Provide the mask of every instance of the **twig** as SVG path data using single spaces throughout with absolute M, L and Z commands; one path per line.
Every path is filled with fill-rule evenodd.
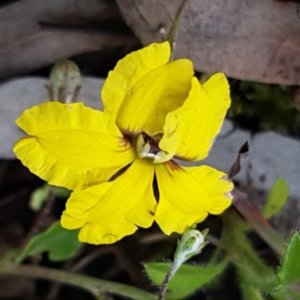
M 170 42 L 172 50 L 171 55 L 171 61 L 176 45 L 176 41 L 179 29 L 180 22 L 185 5 L 187 1 L 188 0 L 182 0 L 182 1 L 177 11 L 173 21 L 171 25 L 171 27 L 168 33 L 167 40 Z
M 35 266 L 25 265 L 18 265 L 5 261 L 0 261 L 0 274 L 5 275 L 10 275 L 21 276 L 31 278 L 37 278 L 55 281 L 78 287 L 84 289 L 88 291 L 97 297 L 103 296 L 103 292 L 109 293 L 126 297 L 130 299 L 139 300 L 155 300 L 157 297 L 149 293 L 140 289 L 123 284 L 98 279 L 91 277 L 53 269 Z

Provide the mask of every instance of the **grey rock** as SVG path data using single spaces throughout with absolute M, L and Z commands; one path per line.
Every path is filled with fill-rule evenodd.
M 290 186 L 290 195 L 293 197 L 300 197 L 300 141 L 290 137 L 283 136 L 277 133 L 269 131 L 251 135 L 249 131 L 242 130 L 238 128 L 234 128 L 231 121 L 226 120 L 222 129 L 214 144 L 209 157 L 203 162 L 213 166 L 223 171 L 228 172 L 235 159 L 240 148 L 244 142 L 249 141 L 249 154 L 247 158 L 242 160 L 242 168 L 236 179 L 244 183 L 250 184 L 256 189 L 266 191 L 270 189 L 275 180 L 279 177 L 285 178 Z
M 288 200 L 280 213 L 271 219 L 271 223 L 285 236 L 289 236 L 292 231 L 300 228 L 300 158 L 300 141 L 290 137 L 283 136 L 274 132 L 264 132 L 252 135 L 247 131 L 236 128 L 235 129 L 230 121 L 226 120 L 220 134 L 216 140 L 210 154 L 209 158 L 202 162 L 213 166 L 223 171 L 228 172 L 233 162 L 241 145 L 248 139 L 249 145 L 249 155 L 244 159 L 242 159 L 242 167 L 240 172 L 234 179 L 238 183 L 240 188 L 246 192 L 251 202 L 255 203 L 259 206 L 263 205 L 266 201 L 268 192 L 277 178 L 282 177 L 288 182 L 290 190 Z
M 238 128 L 235 128 L 233 124 L 230 120 L 225 120 L 225 121 L 221 130 L 215 141 L 208 158 L 201 162 L 203 164 L 207 164 L 217 168 L 227 173 L 228 173 L 232 165 L 236 159 L 238 152 L 240 148 L 245 142 L 250 141 L 251 137 L 249 132 Z M 246 161 L 242 160 L 243 167 L 238 177 L 239 178 L 243 178 L 246 176 L 245 167 L 245 162 Z
M 273 132 L 267 132 L 263 133 L 260 133 L 254 136 L 252 142 L 252 152 L 249 167 L 250 179 L 255 187 L 259 189 L 268 189 L 278 177 L 283 177 L 290 184 L 290 195 L 293 197 L 300 197 L 300 141 L 292 138 L 283 136 Z

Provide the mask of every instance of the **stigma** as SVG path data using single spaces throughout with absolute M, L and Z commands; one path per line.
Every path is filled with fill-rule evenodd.
M 160 136 L 158 135 L 154 137 L 151 137 L 144 133 L 140 133 L 137 138 L 136 143 L 136 149 L 137 153 L 140 158 L 148 158 L 153 160 L 153 163 L 163 163 L 168 161 L 172 159 L 173 155 L 169 154 L 166 152 L 160 149 L 159 148 L 158 144 L 160 139 Z

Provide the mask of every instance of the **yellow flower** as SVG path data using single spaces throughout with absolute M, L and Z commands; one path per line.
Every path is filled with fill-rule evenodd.
M 170 46 L 168 42 L 153 44 L 130 54 L 118 62 L 114 70 L 110 72 L 101 92 L 104 108 L 104 112 L 85 107 L 82 103 L 66 104 L 55 102 L 47 102 L 24 111 L 16 122 L 29 136 L 18 141 L 14 148 L 17 157 L 34 173 L 53 185 L 63 186 L 73 191 L 67 203 L 61 219 L 62 226 L 69 229 L 80 228 L 79 241 L 96 244 L 105 243 L 112 243 L 135 232 L 138 227 L 148 228 L 155 220 L 165 234 L 175 232 L 182 233 L 187 227 L 205 219 L 208 214 L 221 214 L 231 203 L 232 183 L 227 179 L 225 174 L 207 166 L 187 167 L 181 166 L 174 159 L 193 161 L 204 159 L 208 154 L 214 139 L 221 127 L 226 111 L 230 105 L 229 88 L 225 76 L 220 73 L 214 75 L 202 85 L 194 76 L 192 61 L 185 59 L 170 61 Z

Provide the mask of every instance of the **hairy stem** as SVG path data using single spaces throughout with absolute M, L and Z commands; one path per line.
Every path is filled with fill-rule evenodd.
M 178 265 L 173 262 L 173 263 L 170 269 L 166 275 L 160 287 L 158 297 L 157 299 L 159 300 L 163 300 L 165 299 L 165 295 L 170 281 L 178 269 L 179 265 Z

